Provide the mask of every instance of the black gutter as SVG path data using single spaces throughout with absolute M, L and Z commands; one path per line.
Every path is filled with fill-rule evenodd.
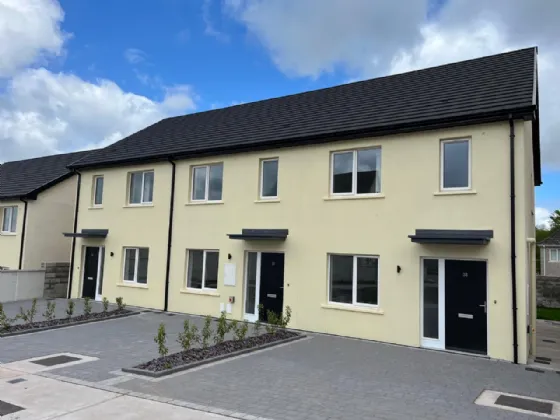
M 175 163 L 170 156 L 168 160 L 172 167 L 171 189 L 170 196 L 170 206 L 169 215 L 168 230 L 167 253 L 166 267 L 165 286 L 164 311 L 168 311 L 169 286 L 171 253 L 172 243 L 173 223 L 174 205 L 175 185 L 175 181 L 176 167 Z
M 72 172 L 78 175 L 77 182 L 76 191 L 75 212 L 74 216 L 73 233 L 77 233 L 78 216 L 81 184 L 81 173 L 74 169 Z M 74 269 L 74 263 L 76 242 L 76 238 L 74 236 L 72 239 L 71 254 L 70 268 L 69 277 L 69 282 L 67 298 L 70 299 L 71 297 Z
M 511 252 L 511 276 L 512 298 L 513 335 L 513 363 L 518 365 L 518 339 L 517 316 L 517 292 L 516 288 L 517 284 L 516 279 L 516 220 L 515 197 L 515 133 L 513 117 L 510 115 L 509 123 L 510 129 L 510 214 Z
M 27 201 L 22 198 L 19 199 L 24 203 L 24 212 L 21 237 L 20 249 L 19 260 L 18 269 L 21 270 L 22 268 L 24 249 L 24 244 L 26 232 L 26 226 L 28 207 L 28 201 Z

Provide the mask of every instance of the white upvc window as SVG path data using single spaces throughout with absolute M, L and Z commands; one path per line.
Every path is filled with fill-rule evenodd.
M 124 248 L 123 280 L 124 282 L 128 282 L 142 284 L 147 284 L 147 278 L 149 254 L 149 248 Z
M 200 289 L 207 289 L 216 290 L 218 282 L 219 251 L 215 250 L 187 250 L 187 288 Z
M 98 175 L 93 177 L 93 206 L 96 207 L 100 206 L 99 207 L 103 205 L 103 196 L 104 182 L 104 178 L 102 175 Z
M 10 207 L 4 207 L 2 213 L 2 225 L 1 233 L 15 233 L 17 224 L 18 206 L 12 206 Z
M 549 252 L 549 257 L 550 255 L 549 261 L 552 262 L 560 262 L 560 249 L 550 249 Z
M 129 175 L 129 203 L 134 205 L 151 204 L 153 200 L 154 176 L 154 170 L 146 171 L 131 172 Z
M 270 159 L 262 159 L 260 162 L 260 199 L 266 200 L 267 199 L 274 199 L 278 197 L 278 178 L 279 158 L 272 158 Z
M 442 191 L 467 190 L 471 189 L 471 139 L 455 139 L 451 140 L 441 140 L 440 155 L 441 160 L 440 165 L 440 188 Z
M 328 294 L 329 303 L 362 306 L 373 306 L 377 307 L 379 303 L 379 256 L 363 255 L 329 254 L 329 296 Z
M 208 201 L 222 201 L 223 175 L 223 163 L 212 164 L 199 166 L 193 166 L 192 172 L 191 201 L 201 202 Z
M 379 194 L 381 191 L 381 147 L 372 148 L 335 152 L 331 153 L 331 195 L 364 195 Z

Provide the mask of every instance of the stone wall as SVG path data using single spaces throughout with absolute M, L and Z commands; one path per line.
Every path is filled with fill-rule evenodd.
M 541 276 L 537 276 L 536 286 L 537 292 L 537 306 L 540 306 L 552 308 L 560 308 L 560 277 Z
M 66 298 L 68 285 L 70 264 L 68 263 L 62 263 L 44 263 L 45 274 L 44 289 L 43 297 L 48 298 Z

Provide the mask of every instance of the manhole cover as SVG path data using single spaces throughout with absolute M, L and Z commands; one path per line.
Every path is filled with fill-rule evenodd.
M 0 400 L 0 417 L 20 411 L 24 410 L 24 408 L 19 406 L 14 405 Z
M 553 406 L 552 403 L 538 401 L 530 399 L 523 398 L 504 395 L 500 395 L 494 404 L 511 407 L 524 410 L 545 414 L 551 414 Z
M 81 360 L 80 358 L 72 357 L 71 356 L 61 355 L 62 356 L 57 356 L 40 359 L 31 362 L 33 363 L 48 367 L 67 363 Z
M 7 382 L 11 384 L 15 384 L 23 382 L 27 381 L 25 380 L 27 379 L 19 378 L 15 378 L 17 379 L 13 379 L 8 381 Z

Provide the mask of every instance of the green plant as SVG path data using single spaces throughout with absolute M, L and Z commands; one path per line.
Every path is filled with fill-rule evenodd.
M 246 320 L 239 324 L 238 325 L 235 331 L 235 335 L 237 340 L 244 340 L 246 337 L 248 330 L 249 326 L 247 320 Z
M 126 305 L 124 302 L 123 297 L 117 297 L 116 300 L 117 307 L 118 311 L 121 311 L 125 309 Z
M 281 328 L 286 329 L 291 319 L 292 312 L 290 306 L 286 306 L 285 312 L 285 316 L 283 312 L 278 319 L 278 323 Z
M 163 358 L 167 355 L 169 350 L 166 345 L 167 336 L 166 334 L 165 325 L 162 323 L 160 323 L 157 334 L 154 338 L 154 342 L 158 345 L 158 351 L 159 355 Z M 166 360 L 164 365 L 167 370 L 171 367 L 171 363 Z
M 55 318 L 55 314 L 56 302 L 54 301 L 47 301 L 47 307 L 43 315 L 49 322 Z
M 32 301 L 32 306 L 29 310 L 25 311 L 23 310 L 23 306 L 19 308 L 20 312 L 16 317 L 16 319 L 19 318 L 23 320 L 27 323 L 32 323 L 37 311 L 37 300 L 35 297 Z
M 4 304 L 0 303 L 0 330 L 8 330 L 11 326 L 12 321 L 14 320 L 8 317 L 7 316 L 4 311 L 3 305 Z
M 103 308 L 103 312 L 107 313 L 109 305 L 109 300 L 105 297 L 103 297 L 102 302 Z
M 201 335 L 202 339 L 201 342 L 203 349 L 207 349 L 209 344 L 209 341 L 212 335 L 212 326 L 211 328 L 212 321 L 212 317 L 208 314 L 205 318 L 204 324 Z
M 66 311 L 67 317 L 67 318 L 71 318 L 74 312 L 75 302 L 70 299 L 69 298 Z
M 91 314 L 92 308 L 91 300 L 89 297 L 85 297 L 84 300 L 84 304 L 83 311 L 84 315 L 88 315 Z
M 227 327 L 227 332 L 232 332 L 235 334 L 237 330 L 239 322 L 235 319 L 230 321 Z
M 179 334 L 177 341 L 182 347 L 183 351 L 187 351 L 191 348 L 192 344 L 199 342 L 198 330 L 195 324 L 190 324 L 189 320 L 185 320 L 183 325 L 184 327 L 183 332 Z
M 276 332 L 279 325 L 279 318 L 277 314 L 270 310 L 268 310 L 267 313 L 267 323 L 265 327 L 267 333 L 274 335 Z
M 223 342 L 225 337 L 225 335 L 228 331 L 228 323 L 226 317 L 226 312 L 222 310 L 220 317 L 218 318 L 216 330 L 215 334 L 214 339 L 215 344 L 219 344 Z
M 254 323 L 253 328 L 254 334 L 255 336 L 259 336 L 260 334 L 260 330 L 262 326 L 260 319 L 257 319 Z

